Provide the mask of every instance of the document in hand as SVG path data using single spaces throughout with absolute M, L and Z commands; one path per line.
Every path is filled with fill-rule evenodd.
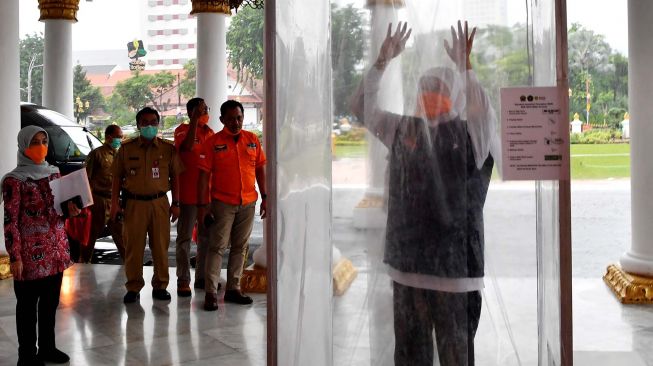
M 93 201 L 90 187 L 87 175 L 86 170 L 82 168 L 58 179 L 53 180 L 49 182 L 54 198 L 54 206 L 57 212 L 61 215 L 63 214 L 61 207 L 62 202 L 75 198 L 75 196 L 81 196 L 82 207 L 86 207 L 92 205 Z

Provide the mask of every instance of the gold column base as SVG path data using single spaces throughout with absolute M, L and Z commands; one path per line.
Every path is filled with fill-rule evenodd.
M 350 260 L 346 258 L 342 258 L 336 265 L 333 270 L 333 291 L 336 296 L 340 296 L 344 294 L 357 276 L 357 271 Z
M 241 278 L 241 289 L 246 292 L 255 293 L 267 293 L 267 269 L 265 268 L 254 265 L 252 265 L 245 269 Z
M 340 296 L 345 293 L 357 276 L 357 271 L 350 260 L 343 257 L 336 265 L 333 270 L 333 291 L 336 296 Z M 257 293 L 267 293 L 267 269 L 256 265 L 252 265 L 244 270 L 241 279 L 241 288 L 244 292 Z
M 653 278 L 636 275 L 628 273 L 616 265 L 609 265 L 603 279 L 610 288 L 621 303 L 626 304 L 653 304 Z
M 384 199 L 382 196 L 372 195 L 365 195 L 361 200 L 356 206 L 356 208 L 383 208 L 384 204 Z
M 6 279 L 12 277 L 10 267 L 10 259 L 8 254 L 1 254 L 0 257 L 0 280 Z

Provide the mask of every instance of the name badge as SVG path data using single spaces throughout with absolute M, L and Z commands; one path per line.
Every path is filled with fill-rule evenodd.
M 153 167 L 152 170 L 152 178 L 154 179 L 158 179 L 160 178 L 160 174 L 159 169 L 158 167 Z

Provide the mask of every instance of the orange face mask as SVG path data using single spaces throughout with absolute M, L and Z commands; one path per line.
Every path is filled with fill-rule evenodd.
M 418 114 L 423 114 L 428 119 L 435 119 L 443 114 L 449 113 L 451 110 L 452 103 L 451 99 L 447 96 L 436 92 L 425 91 L 420 94 L 420 99 L 417 107 L 418 111 L 417 110 Z
M 31 146 L 25 150 L 25 155 L 29 158 L 35 163 L 37 164 L 41 164 L 45 159 L 47 155 L 47 149 L 48 149 L 47 145 L 34 145 L 36 146 Z
M 198 119 L 198 125 L 200 126 L 204 126 L 208 124 L 209 120 L 209 115 L 207 114 L 203 114 L 205 115 L 201 115 Z

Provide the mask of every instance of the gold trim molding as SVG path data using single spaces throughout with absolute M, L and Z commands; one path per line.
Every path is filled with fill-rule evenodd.
M 357 271 L 353 264 L 350 260 L 346 258 L 342 258 L 336 265 L 333 270 L 333 291 L 336 296 L 340 296 L 344 294 L 351 285 L 357 276 Z
M 361 200 L 356 206 L 356 208 L 383 208 L 384 206 L 384 198 L 380 196 L 370 195 L 366 195 Z
M 39 21 L 42 21 L 54 19 L 69 20 L 74 22 L 78 21 L 76 17 L 79 6 L 79 0 L 38 0 L 40 12 L 40 16 Z
M 366 5 L 367 7 L 378 6 L 400 7 L 404 7 L 405 5 L 405 1 L 403 0 L 367 0 Z
M 616 265 L 609 265 L 603 279 L 610 288 L 621 303 L 626 304 L 653 304 L 653 278 L 636 275 L 628 273 Z
M 244 270 L 241 279 L 241 288 L 244 292 L 257 293 L 267 293 L 267 269 L 265 268 L 253 265 Z
M 228 15 L 231 15 L 230 5 L 228 0 L 192 0 L 192 6 L 191 15 L 201 13 L 220 13 Z
M 342 258 L 335 266 L 332 272 L 333 276 L 333 291 L 334 295 L 339 296 L 343 295 L 351 285 L 357 276 L 358 272 L 349 259 Z M 255 293 L 267 293 L 267 269 L 256 265 L 252 265 L 245 269 L 241 278 L 241 288 L 244 292 Z
M 10 258 L 8 254 L 2 253 L 4 254 L 0 254 L 0 280 L 6 279 L 12 277 L 10 267 Z

